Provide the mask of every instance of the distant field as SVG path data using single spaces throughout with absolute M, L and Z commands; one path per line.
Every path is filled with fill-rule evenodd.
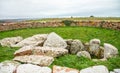
M 120 22 L 120 17 L 73 17 L 69 18 L 37 18 L 33 19 L 32 17 L 32 19 L 28 18 L 24 19 L 0 19 L 0 23 L 4 23 L 17 22 L 27 22 L 25 21 L 30 22 L 44 22 L 57 21 L 69 20 L 80 21 L 107 21 L 116 22 Z
M 63 27 L 51 28 L 45 27 L 47 28 L 29 28 L 25 29 L 15 30 L 0 32 L 0 39 L 2 39 L 8 37 L 22 36 L 22 37 L 26 38 L 33 35 L 37 34 L 46 33 L 55 32 L 59 35 L 65 39 L 78 39 L 85 43 L 86 42 L 87 42 L 91 39 L 96 38 L 100 39 L 102 43 L 101 44 L 102 46 L 104 42 L 109 43 L 113 45 L 118 48 L 119 52 L 119 56 L 115 58 L 112 58 L 107 61 L 103 62 L 94 62 L 91 60 L 84 58 L 83 57 L 79 58 L 75 55 L 67 55 L 57 58 L 55 58 L 55 60 L 51 66 L 50 67 L 54 66 L 52 65 L 57 65 L 70 67 L 73 68 L 80 69 L 95 65 L 103 65 L 107 66 L 109 70 L 111 70 L 115 68 L 120 68 L 120 31 L 108 29 L 99 28 L 87 27 Z M 18 48 L 4 47 L 0 46 L 0 62 L 1 62 L 5 60 L 10 60 L 14 58 L 13 54 Z
M 120 22 L 120 17 L 84 17 L 76 18 L 73 17 L 69 18 L 46 18 L 33 20 L 27 20 L 29 21 L 33 21 L 31 22 L 38 21 L 47 21 L 45 22 L 53 21 L 57 21 L 68 20 L 81 21 L 107 21 L 116 22 Z

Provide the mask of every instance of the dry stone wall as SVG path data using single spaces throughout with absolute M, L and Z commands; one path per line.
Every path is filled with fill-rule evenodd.
M 15 29 L 28 28 L 43 27 L 54 27 L 65 26 L 65 24 L 61 21 L 58 21 L 54 22 L 25 22 L 11 23 L 6 23 L 0 24 L 0 31 L 12 30 Z M 120 30 L 120 22 L 116 22 L 102 21 L 71 21 L 73 22 L 69 25 L 74 26 L 88 26 L 92 27 L 90 26 L 95 27 L 100 27 L 113 29 Z

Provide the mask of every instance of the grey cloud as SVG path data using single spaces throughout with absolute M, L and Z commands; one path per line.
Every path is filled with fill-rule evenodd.
M 81 0 L 0 0 L 0 16 L 1 20 L 3 18 L 22 18 L 31 17 L 29 18 L 35 17 L 33 18 L 46 17 L 53 16 L 54 18 L 54 16 L 58 17 L 63 16 L 90 16 L 92 13 L 92 15 L 101 16 L 120 16 L 120 3 L 119 5 L 120 1 L 118 0 L 83 0 L 85 1 Z

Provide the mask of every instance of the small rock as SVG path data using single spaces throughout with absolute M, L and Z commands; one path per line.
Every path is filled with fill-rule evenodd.
M 62 39 L 64 38 L 62 38 L 58 35 L 55 33 L 53 32 L 49 34 L 46 41 L 44 43 L 43 47 L 53 47 L 57 48 L 55 47 L 60 48 L 64 48 L 64 50 L 67 46 L 67 43 Z
M 19 61 L 25 63 L 30 63 L 42 66 L 49 66 L 54 60 L 54 58 L 52 57 L 47 56 L 33 55 L 28 55 L 30 56 L 26 55 L 24 56 L 17 56 L 12 60 Z
M 97 54 L 95 56 L 100 59 L 104 58 L 104 47 L 100 46 L 99 50 Z
M 100 40 L 98 39 L 92 39 L 91 41 L 90 39 L 90 44 L 89 51 L 91 55 L 93 55 L 98 56 L 100 49 Z
M 105 47 L 104 52 L 104 56 L 105 58 L 109 58 L 117 56 L 118 52 L 118 49 L 110 44 L 106 43 L 104 43 L 104 49 Z
M 13 73 L 15 71 L 16 67 L 20 65 L 21 64 L 15 61 L 3 61 L 5 62 L 1 62 L 0 65 L 0 73 Z
M 89 53 L 90 52 L 85 51 L 81 51 L 77 53 L 77 56 L 80 57 L 82 56 L 87 58 L 91 59 L 91 57 Z
M 0 41 L 0 44 L 3 46 L 11 47 L 11 46 L 16 44 L 23 40 L 23 38 L 19 36 L 17 37 L 13 37 L 5 38 Z
M 68 44 L 66 45 L 72 45 L 70 44 L 74 41 L 71 39 L 67 39 L 64 41 Z
M 110 73 L 114 73 L 116 72 L 110 71 Z
M 120 73 L 120 68 L 118 69 L 114 69 L 114 72 L 116 73 Z
M 53 66 L 53 73 L 79 73 L 79 71 L 78 70 L 66 67 L 57 66 Z
M 89 51 L 90 44 L 87 42 L 85 43 L 84 44 L 85 50 L 88 51 Z
M 84 46 L 81 41 L 77 40 L 73 40 L 73 42 L 71 44 L 70 52 L 71 54 L 75 54 L 80 51 L 83 51 L 84 50 Z
M 35 35 L 31 37 L 29 37 L 23 40 L 15 45 L 12 45 L 12 47 L 20 47 L 32 45 L 35 46 L 42 46 L 44 42 L 47 38 L 47 35 L 49 34 L 39 34 Z
M 108 69 L 106 69 L 108 68 L 102 65 L 98 65 L 98 66 L 89 67 L 81 70 L 80 73 L 109 73 Z
M 98 56 L 100 58 L 104 58 L 104 47 L 100 46 Z
M 70 50 L 71 46 L 70 45 L 66 45 L 68 46 L 64 49 L 67 49 L 69 52 L 70 54 Z
M 16 73 L 52 73 L 52 70 L 48 67 L 41 67 L 36 65 L 28 64 L 23 64 L 19 66 L 18 67 L 16 71 Z
M 72 39 L 66 39 L 65 42 L 67 43 L 67 47 L 64 49 L 66 49 L 70 52 L 71 45 L 73 41 Z

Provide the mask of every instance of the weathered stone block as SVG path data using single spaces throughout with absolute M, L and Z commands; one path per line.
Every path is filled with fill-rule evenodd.
M 38 65 L 43 66 L 49 66 L 54 60 L 54 58 L 52 57 L 47 56 L 33 55 L 28 55 L 30 56 L 26 55 L 24 56 L 17 56 L 12 60 L 19 61 L 25 63 L 29 63 Z

